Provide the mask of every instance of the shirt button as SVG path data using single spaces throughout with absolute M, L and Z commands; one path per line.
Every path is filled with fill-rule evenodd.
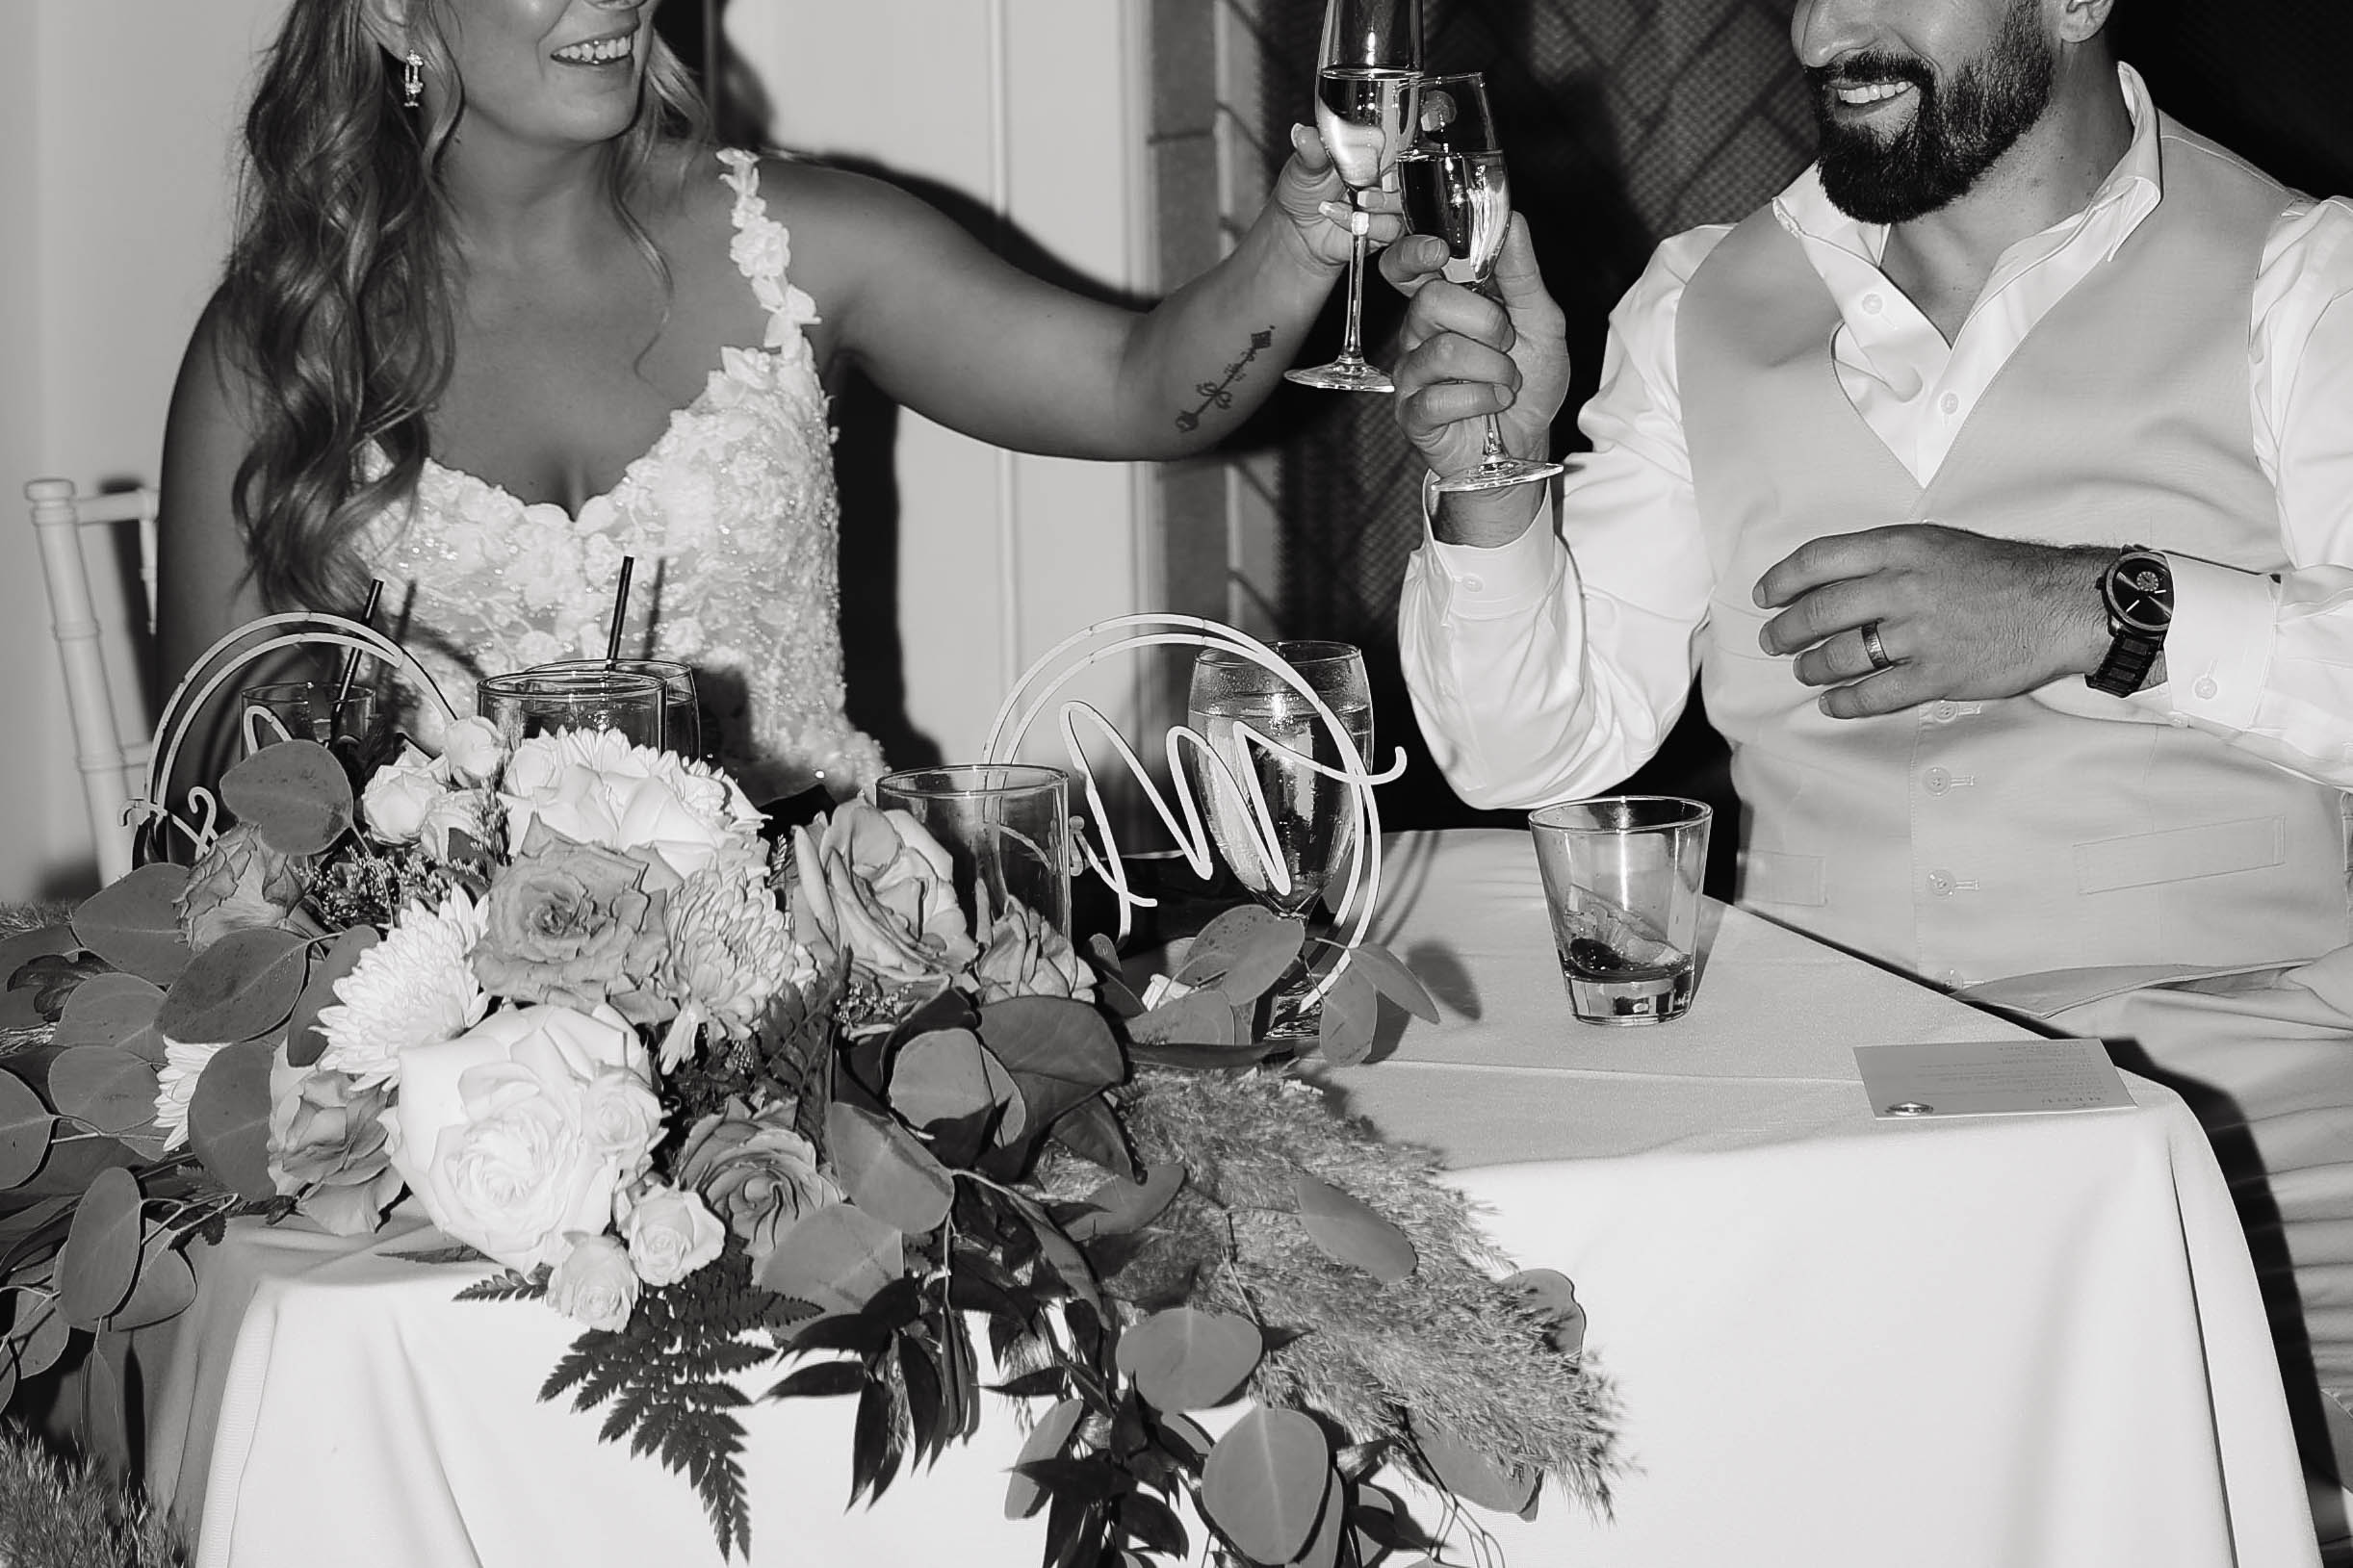
M 2218 684 L 2211 677 L 2202 677 L 2194 683 L 2193 690 L 2195 696 L 2202 700 L 2210 700 L 2215 697 L 2219 689 Z
M 1861 301 L 1862 309 L 1869 314 L 1876 315 L 1882 310 L 1883 300 L 1880 295 L 1875 293 L 1864 296 Z
M 1950 722 L 1958 716 L 1957 705 L 1949 700 L 1943 700 L 1934 704 L 1931 710 L 1933 718 L 1939 722 Z
M 1474 593 L 1482 592 L 1485 586 L 1483 578 L 1475 576 L 1468 576 L 1461 579 L 1461 586 L 1466 591 Z
M 1960 400 L 1955 393 L 1948 392 L 1939 399 L 1939 406 L 1943 413 L 1951 415 L 1956 412 L 1960 404 Z
M 1927 873 L 1926 884 L 1929 891 L 1936 896 L 1950 896 L 1955 888 L 1955 880 L 1950 872 L 1943 870 L 1935 870 Z
M 1924 784 L 1926 790 L 1933 795 L 1942 795 L 1952 786 L 1952 776 L 1949 770 L 1939 765 L 1927 770 L 1924 776 Z

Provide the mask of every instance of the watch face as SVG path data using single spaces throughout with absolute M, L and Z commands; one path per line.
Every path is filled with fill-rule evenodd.
M 2169 627 L 2173 605 L 2173 587 L 2169 570 L 2162 556 L 2153 553 L 2133 553 L 2121 556 L 2106 578 L 2106 592 L 2111 613 L 2121 625 L 2145 632 L 2161 633 Z

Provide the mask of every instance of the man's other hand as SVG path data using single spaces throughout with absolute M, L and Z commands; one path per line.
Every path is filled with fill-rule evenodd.
M 1795 655 L 1795 674 L 1806 685 L 1826 687 L 1818 706 L 1835 719 L 1889 713 L 1939 699 L 1984 700 L 2023 694 L 2065 675 L 2095 670 L 2111 642 L 2097 581 L 2116 551 L 2104 547 L 2069 548 L 1994 538 L 1933 524 L 1893 526 L 1815 539 L 1768 569 L 1754 588 L 1759 606 L 1781 611 L 1764 626 L 1760 641 L 1767 654 Z M 1874 626 L 1889 667 L 1875 671 L 1863 629 Z

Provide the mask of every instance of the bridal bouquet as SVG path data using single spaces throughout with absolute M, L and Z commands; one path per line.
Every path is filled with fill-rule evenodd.
M 607 733 L 566 733 L 505 749 L 483 721 L 463 721 L 432 760 L 405 746 L 367 766 L 307 740 L 263 747 L 221 781 L 229 819 L 193 867 L 148 864 L 0 952 L 0 973 L 39 1016 L 0 1062 L 0 1398 L 78 1349 L 101 1391 L 120 1384 L 125 1332 L 180 1312 L 195 1294 L 187 1251 L 242 1215 L 365 1235 L 405 1193 L 452 1245 L 420 1261 L 487 1260 L 466 1298 L 534 1298 L 581 1325 L 541 1394 L 605 1412 L 603 1432 L 687 1476 L 725 1553 L 750 1550 L 739 1411 L 757 1400 L 854 1399 L 850 1498 L 873 1495 L 977 1428 L 992 1390 L 1028 1431 L 1006 1507 L 1044 1514 L 1047 1563 L 1129 1563 L 1189 1555 L 1188 1510 L 1231 1561 L 1325 1567 L 1436 1549 L 1461 1500 L 1524 1511 L 1547 1474 L 1600 1506 L 1614 1464 L 1609 1392 L 1582 1354 L 1582 1314 L 1559 1274 L 1510 1274 L 1426 1154 L 1385 1145 L 1287 1072 L 1250 1022 L 1307 939 L 1300 924 L 1250 907 L 1222 913 L 1139 996 L 1107 941 L 1083 954 L 1023 906 L 967 913 L 943 848 L 908 816 L 852 801 L 768 845 L 757 810 L 726 775 Z M 1364 946 L 1327 1003 L 1326 1053 L 1360 1057 L 1382 994 L 1421 1011 L 1430 1001 L 1393 957 Z M 1430 1488 L 1443 1518 L 1420 1524 L 1390 1480 Z

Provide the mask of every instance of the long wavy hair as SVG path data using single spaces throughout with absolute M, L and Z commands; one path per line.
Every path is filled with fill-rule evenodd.
M 458 277 L 442 160 L 466 107 L 442 27 L 450 0 L 419 0 L 410 8 L 411 43 L 429 74 L 452 87 L 432 110 L 402 108 L 401 69 L 367 32 L 359 0 L 296 0 L 269 54 L 247 116 L 240 220 L 222 289 L 226 347 L 253 392 L 253 441 L 235 476 L 233 502 L 253 580 L 272 608 L 351 606 L 366 582 L 351 535 L 384 507 L 408 504 L 428 453 L 427 416 L 450 379 Z M 608 157 L 607 193 L 614 211 L 666 291 L 669 271 L 631 201 L 662 144 L 709 141 L 709 115 L 691 77 L 668 46 L 652 33 L 637 113 Z

